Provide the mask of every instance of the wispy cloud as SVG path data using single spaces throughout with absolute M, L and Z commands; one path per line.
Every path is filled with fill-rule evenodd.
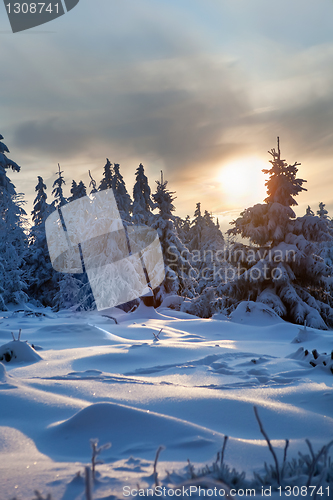
M 170 182 L 170 189 L 177 191 L 176 208 L 184 214 L 193 212 L 196 202 L 201 201 L 206 209 L 221 212 L 227 208 L 216 184 L 216 176 L 223 165 L 237 158 L 256 156 L 268 161 L 267 149 L 274 148 L 277 134 L 281 137 L 282 150 L 288 161 L 302 161 L 300 176 L 308 179 L 308 201 L 320 196 L 333 206 L 330 185 L 318 183 L 318 173 L 322 171 L 327 177 L 332 149 L 332 122 L 333 44 L 326 40 L 330 22 L 326 19 L 320 30 L 312 26 L 309 34 L 301 30 L 298 38 L 288 31 L 284 36 L 277 27 L 285 19 L 285 26 L 304 26 L 306 21 L 318 17 L 315 7 L 307 0 L 295 6 L 283 1 L 277 11 L 265 1 L 244 2 L 224 2 L 193 0 L 183 3 L 145 0 L 139 3 L 129 0 L 126 9 L 122 4 L 99 0 L 96 10 L 88 3 L 80 3 L 72 17 L 68 15 L 58 24 L 59 32 L 38 37 L 2 37 L 2 93 L 7 97 L 2 102 L 3 123 L 1 132 L 6 136 L 13 158 L 22 163 L 22 173 L 13 180 L 32 200 L 34 180 L 42 168 L 45 177 L 51 180 L 57 163 L 63 163 L 67 179 L 87 177 L 88 167 L 99 177 L 106 157 L 121 164 L 126 180 L 133 182 L 135 168 L 140 161 L 145 164 L 152 186 L 162 168 Z M 267 21 L 273 17 L 275 21 L 268 28 Z M 327 13 L 327 4 L 321 8 Z

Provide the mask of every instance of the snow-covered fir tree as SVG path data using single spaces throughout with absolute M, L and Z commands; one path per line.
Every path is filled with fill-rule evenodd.
M 72 183 L 70 191 L 71 195 L 68 199 L 68 202 L 75 201 L 73 200 L 77 199 L 76 193 L 77 193 L 78 186 L 75 180 L 73 180 Z
M 113 168 L 113 172 L 112 187 L 113 191 L 120 215 L 123 221 L 129 222 L 131 221 L 132 201 L 130 196 L 127 191 L 124 179 L 120 172 L 120 165 L 115 163 Z
M 87 195 L 86 188 L 86 187 L 81 179 L 78 185 L 77 194 L 77 198 L 79 198 L 83 197 Z
M 215 252 L 222 249 L 224 245 L 224 240 L 223 235 L 219 227 L 218 219 L 216 223 L 215 223 L 211 214 L 206 210 L 205 210 L 203 218 L 205 223 L 203 229 L 201 236 L 201 249 L 204 251 L 209 249 Z
M 333 311 L 330 306 L 332 300 L 330 294 L 331 269 L 318 257 L 319 243 L 325 238 L 330 238 L 320 218 L 306 215 L 297 219 L 292 207 L 298 204 L 294 197 L 306 188 L 302 186 L 305 181 L 297 177 L 298 163 L 289 165 L 282 159 L 278 139 L 278 148 L 270 151 L 272 157 L 271 168 L 263 171 L 269 176 L 266 185 L 268 194 L 264 204 L 258 204 L 245 210 L 233 223 L 234 227 L 229 232 L 234 235 L 238 234 L 250 240 L 253 246 L 240 245 L 238 257 L 234 249 L 233 260 L 238 264 L 233 281 L 219 288 L 230 297 L 229 303 L 250 299 L 259 301 L 269 305 L 281 316 L 290 321 L 302 324 L 306 321 L 309 326 L 324 328 L 333 324 Z
M 53 205 L 54 208 L 59 208 L 67 203 L 67 199 L 64 197 L 63 190 L 63 185 L 65 185 L 66 184 L 63 176 L 63 172 L 60 168 L 60 164 L 58 164 L 58 172 L 56 173 L 57 177 L 53 184 L 53 188 L 52 195 L 53 195 L 55 199 L 52 205 Z
M 304 215 L 310 216 L 314 216 L 314 213 L 309 205 L 308 206 L 306 210 L 306 214 Z
M 112 180 L 113 176 L 112 165 L 107 157 L 106 162 L 106 163 L 104 167 L 103 177 L 101 181 L 98 189 L 101 190 L 111 189 L 112 187 Z
M 91 290 L 88 284 L 85 285 L 80 278 L 83 275 L 76 275 L 68 273 L 69 274 L 64 273 L 59 277 L 58 286 L 58 290 L 55 294 L 53 302 L 53 308 L 57 311 L 61 309 L 71 309 L 75 311 L 89 309 L 91 308 L 90 299 Z M 88 293 L 85 289 L 88 288 Z
M 193 269 L 190 262 L 191 258 L 190 253 L 180 240 L 176 232 L 174 224 L 174 217 L 172 213 L 175 209 L 173 202 L 175 199 L 172 192 L 167 189 L 167 182 L 163 178 L 163 174 L 161 171 L 161 180 L 156 181 L 157 187 L 156 191 L 152 196 L 154 202 L 160 212 L 153 217 L 152 227 L 157 230 L 161 244 L 164 259 L 166 276 L 164 281 L 157 291 L 157 299 L 162 300 L 168 294 L 178 294 L 190 297 L 194 297 L 195 293 L 195 282 L 192 275 Z
M 83 182 L 84 181 L 80 181 L 78 185 L 74 179 L 72 182 L 71 190 L 70 191 L 72 195 L 69 199 L 68 197 L 68 202 L 71 202 L 87 195 L 86 190 L 86 188 Z
M 191 221 L 191 225 L 189 233 L 189 248 L 192 252 L 193 249 L 199 250 L 201 246 L 202 231 L 203 231 L 205 224 L 204 218 L 201 213 L 201 203 L 198 203 L 197 202 L 193 220 Z
M 45 306 L 53 306 L 53 300 L 58 288 L 58 278 L 59 274 L 53 268 L 49 256 L 45 230 L 45 222 L 47 218 L 53 210 L 53 207 L 47 203 L 46 185 L 45 185 L 42 177 L 38 176 L 38 182 L 35 188 L 36 195 L 32 212 L 31 211 L 33 224 L 30 230 L 29 241 L 29 248 L 26 260 L 26 265 L 29 281 L 29 296 L 37 300 Z
M 133 205 L 132 209 L 133 213 L 132 218 L 134 224 L 147 224 L 151 218 L 152 212 L 154 206 L 153 202 L 151 198 L 151 190 L 148 183 L 148 179 L 144 172 L 144 167 L 141 162 L 136 171 L 135 183 L 133 189 Z
M 174 222 L 177 233 L 180 239 L 185 245 L 187 247 L 189 246 L 191 221 L 189 215 L 186 216 L 185 219 L 180 218 L 182 217 L 175 216 L 175 220 Z
M 87 274 L 85 273 L 76 274 L 68 273 L 56 273 L 57 283 L 54 287 L 52 302 L 52 307 L 56 310 L 64 308 L 85 309 L 90 309 L 94 307 L 94 301 Z M 77 184 L 73 179 L 70 193 L 71 191 L 71 197 L 66 200 L 64 197 L 62 187 L 65 182 L 59 167 L 58 179 L 55 182 L 53 192 L 56 198 L 56 207 L 59 208 L 68 202 L 72 202 L 87 195 L 85 186 L 82 180 Z
M 192 249 L 192 266 L 200 271 L 199 277 L 197 280 L 197 292 L 200 294 L 206 288 L 217 286 L 221 273 L 226 273 L 226 270 L 229 265 L 225 260 L 224 253 L 224 239 L 217 223 L 215 223 L 210 213 L 206 209 L 203 218 L 204 223 L 201 231 L 200 242 L 200 248 L 196 249 Z
M 2 142 L 3 136 L 0 134 L 0 290 L 0 309 L 5 309 L 5 304 L 12 303 L 18 304 L 25 301 L 29 298 L 26 293 L 27 286 L 24 277 L 23 267 L 28 243 L 24 229 L 26 225 L 25 212 L 23 208 L 23 204 L 22 195 L 16 193 L 15 187 L 7 175 L 9 168 L 14 172 L 19 172 L 20 168 L 17 164 L 8 158 L 5 153 L 9 153 L 7 146 Z
M 322 219 L 328 220 L 329 219 L 328 212 L 325 208 L 325 204 L 322 202 L 320 202 L 319 205 L 319 210 L 317 211 L 317 215 Z
M 217 225 L 209 212 L 206 209 L 203 216 L 201 212 L 201 204 L 197 202 L 196 208 L 192 222 L 190 222 L 189 217 L 184 221 L 179 231 L 182 236 L 182 240 L 189 249 L 191 253 L 191 264 L 193 268 L 193 275 L 196 281 L 196 291 L 199 295 L 207 288 L 215 286 L 215 279 L 216 273 L 220 267 L 224 265 L 223 259 L 218 258 L 217 252 L 222 253 L 224 246 L 224 241 L 223 236 Z M 204 303 L 207 303 L 207 297 L 211 297 L 211 292 L 205 295 Z M 205 307 L 205 317 L 207 317 L 209 308 Z M 195 300 L 198 304 L 203 301 Z

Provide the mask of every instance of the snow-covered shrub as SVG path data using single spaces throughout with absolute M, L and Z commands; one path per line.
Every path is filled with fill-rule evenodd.
M 187 300 L 182 303 L 180 310 L 187 313 L 203 318 L 209 318 L 216 312 L 216 308 L 214 307 L 215 301 L 215 290 L 211 287 L 205 289 L 200 295 L 190 300 Z
M 262 326 L 267 325 L 283 322 L 278 314 L 274 310 L 274 309 L 265 304 L 258 302 L 249 301 L 245 301 L 240 303 L 237 307 L 230 315 L 230 319 L 235 322 L 240 323 L 258 325 Z
M 14 340 L 1 346 L 0 347 L 0 362 L 4 363 L 15 362 L 17 363 L 22 362 L 36 362 L 42 359 L 32 347 L 26 342 L 22 342 L 20 339 L 21 333 L 21 329 L 16 340 L 13 333 L 12 335 Z
M 180 310 L 181 306 L 185 299 L 185 298 L 178 295 L 169 295 L 164 298 L 160 306 L 161 308 L 165 307 L 176 310 Z

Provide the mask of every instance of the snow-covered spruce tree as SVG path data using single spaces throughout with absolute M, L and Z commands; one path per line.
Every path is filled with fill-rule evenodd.
M 329 220 L 328 212 L 325 208 L 325 204 L 322 202 L 320 202 L 319 205 L 319 210 L 317 211 L 317 215 L 321 218 L 327 220 Z
M 189 215 L 187 215 L 184 220 L 180 217 L 176 216 L 174 222 L 177 233 L 179 237 L 183 244 L 188 247 L 189 245 L 191 220 Z
M 148 183 L 148 179 L 144 172 L 144 167 L 141 162 L 136 171 L 136 181 L 133 188 L 133 201 L 132 212 L 133 210 L 132 220 L 134 224 L 147 224 L 151 218 L 154 206 L 153 202 L 151 198 L 151 191 L 150 187 Z
M 84 284 L 81 279 L 78 278 L 83 275 L 76 275 L 63 273 L 61 276 L 58 283 L 58 290 L 55 294 L 53 301 L 53 308 L 57 311 L 61 309 L 84 310 L 91 307 L 87 307 L 87 300 L 89 300 Z M 90 286 L 89 291 L 91 292 Z
M 187 235 L 188 247 L 191 253 L 191 263 L 195 271 L 196 282 L 196 293 L 201 294 L 205 288 L 216 285 L 215 281 L 216 273 L 224 264 L 223 259 L 216 258 L 223 253 L 224 245 L 224 241 L 223 236 L 219 228 L 215 223 L 210 213 L 206 209 L 203 216 L 201 212 L 201 204 L 197 202 L 195 213 Z
M 106 163 L 104 167 L 103 177 L 101 181 L 98 189 L 101 190 L 111 189 L 112 187 L 112 180 L 113 176 L 112 165 L 107 157 L 106 162 Z
M 154 202 L 160 213 L 153 216 L 152 223 L 152 227 L 157 230 L 161 244 L 164 260 L 166 278 L 157 290 L 156 298 L 161 301 L 168 294 L 177 294 L 190 297 L 193 297 L 195 293 L 194 287 L 195 283 L 191 274 L 193 271 L 190 261 L 190 253 L 180 240 L 176 232 L 174 225 L 174 217 L 172 213 L 175 209 L 173 202 L 175 198 L 172 193 L 167 188 L 167 181 L 163 181 L 163 174 L 161 171 L 161 181 L 156 181 L 157 187 L 156 191 L 152 196 Z
M 218 286 L 221 274 L 225 275 L 229 266 L 224 257 L 224 239 L 217 223 L 216 225 L 210 213 L 206 210 L 203 217 L 204 224 L 201 233 L 201 238 L 200 248 L 196 249 L 192 248 L 192 266 L 200 271 L 199 279 L 197 279 L 197 291 L 200 295 L 205 288 Z
M 201 236 L 201 247 L 203 251 L 210 249 L 214 252 L 222 249 L 224 245 L 224 240 L 223 235 L 220 229 L 218 221 L 215 223 L 211 214 L 206 210 L 205 210 L 203 218 L 204 218 L 205 224 Z
M 77 309 L 91 308 L 93 304 L 92 293 L 86 273 L 76 274 L 76 275 L 69 273 L 57 273 L 57 286 L 53 291 L 53 296 L 52 307 L 56 310 L 73 307 Z M 72 197 L 68 200 L 64 197 L 63 188 L 65 181 L 62 175 L 63 174 L 58 163 L 58 176 L 53 185 L 53 189 L 52 194 L 54 195 L 55 199 L 52 206 L 59 209 L 70 201 L 72 201 L 86 195 L 86 189 L 82 181 L 77 185 L 73 180 L 72 190 Z
M 131 221 L 132 201 L 130 196 L 127 191 L 125 183 L 123 177 L 120 172 L 120 164 L 114 164 L 113 170 L 112 187 L 113 191 L 120 215 L 123 221 L 128 223 Z
M 309 205 L 307 206 L 309 207 L 307 207 L 305 215 L 310 216 L 314 216 L 314 213 Z
M 20 172 L 20 167 L 6 156 L 9 151 L 6 145 L 2 142 L 3 136 L 0 134 L 0 309 L 5 309 L 5 304 L 12 303 L 18 304 L 25 301 L 29 298 L 25 292 L 27 287 L 24 277 L 23 266 L 28 244 L 27 237 L 24 231 L 26 223 L 25 216 L 26 214 L 23 208 L 22 194 L 17 194 L 14 185 L 7 176 L 8 168 L 15 172 Z
M 264 204 L 257 204 L 241 213 L 239 218 L 231 223 L 235 226 L 228 232 L 234 235 L 239 234 L 244 238 L 249 239 L 253 246 L 241 245 L 237 254 L 234 249 L 233 260 L 239 265 L 233 281 L 221 287 L 222 291 L 230 297 L 229 304 L 244 300 L 256 300 L 269 305 L 281 316 L 287 320 L 302 324 L 306 321 L 309 326 L 324 328 L 333 324 L 333 311 L 330 305 L 332 299 L 329 292 L 331 277 L 331 270 L 318 256 L 319 248 L 323 239 L 331 239 L 322 220 L 309 215 L 297 218 L 291 207 L 297 205 L 294 196 L 305 190 L 302 186 L 305 181 L 296 177 L 299 163 L 288 165 L 281 157 L 278 138 L 278 150 L 273 149 L 269 152 L 272 157 L 270 169 L 263 172 L 269 175 L 266 185 L 268 194 Z
M 201 248 L 202 233 L 205 226 L 205 221 L 201 213 L 201 203 L 196 203 L 196 209 L 194 213 L 194 217 L 192 221 L 191 220 L 191 225 L 189 233 L 189 248 L 192 252 L 193 249 L 198 250 Z
M 29 248 L 26 260 L 26 267 L 28 272 L 29 296 L 37 300 L 45 306 L 53 306 L 53 300 L 58 288 L 58 278 L 59 274 L 53 268 L 49 256 L 45 230 L 45 222 L 47 218 L 53 210 L 53 207 L 47 203 L 46 185 L 44 183 L 42 177 L 38 176 L 38 182 L 35 188 L 36 194 L 32 215 L 33 226 L 31 228 L 29 238 Z
M 77 193 L 78 186 L 75 180 L 74 181 L 73 179 L 72 184 L 70 191 L 71 195 L 68 199 L 68 202 L 75 201 L 73 200 L 77 199 L 76 193 Z
M 63 185 L 65 185 L 66 184 L 63 175 L 62 177 L 63 172 L 60 168 L 60 166 L 58 163 L 58 172 L 55 174 L 59 177 L 57 177 L 53 184 L 53 188 L 52 195 L 54 195 L 55 200 L 53 201 L 52 206 L 55 208 L 59 208 L 67 203 L 67 199 L 64 197 L 63 190 Z
M 77 198 L 79 198 L 83 197 L 87 195 L 86 188 L 86 187 L 81 179 L 78 185 L 77 194 Z
M 74 179 L 72 182 L 72 186 L 70 191 L 72 195 L 69 199 L 68 197 L 68 202 L 70 202 L 78 199 L 87 195 L 86 190 L 86 188 L 83 182 L 84 181 L 80 181 L 78 185 Z

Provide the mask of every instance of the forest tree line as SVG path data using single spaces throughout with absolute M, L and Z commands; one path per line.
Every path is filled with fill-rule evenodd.
M 52 201 L 48 199 L 47 188 L 42 177 L 38 176 L 32 214 L 32 223 L 28 223 L 23 194 L 18 194 L 8 174 L 19 174 L 20 166 L 7 157 L 8 149 L 0 136 L 0 310 L 7 310 L 7 304 L 29 302 L 35 305 L 49 306 L 56 310 L 67 308 L 78 310 L 95 308 L 94 300 L 86 274 L 59 273 L 53 269 L 48 252 L 45 230 L 45 221 L 52 212 L 77 199 L 107 189 L 112 189 L 124 225 L 147 225 L 157 230 L 162 248 L 165 267 L 165 280 L 154 292 L 155 304 L 159 305 L 168 296 L 170 306 L 201 317 L 211 317 L 216 311 L 227 315 L 243 300 L 257 301 L 269 306 L 280 316 L 288 321 L 324 329 L 333 326 L 332 290 L 333 286 L 333 223 L 322 201 L 315 213 L 309 206 L 303 216 L 297 217 L 293 209 L 297 204 L 295 198 L 304 188 L 305 180 L 297 177 L 299 163 L 289 164 L 282 158 L 278 139 L 277 149 L 270 149 L 270 167 L 265 170 L 267 195 L 264 201 L 246 209 L 231 223 L 231 227 L 224 236 L 211 214 L 197 202 L 193 217 L 182 218 L 175 215 L 175 193 L 169 190 L 162 173 L 153 192 L 141 163 L 136 170 L 132 197 L 128 192 L 119 165 L 107 159 L 99 183 L 90 175 L 89 187 L 81 181 L 71 181 L 69 197 L 64 196 L 65 176 L 59 165 L 51 193 Z

